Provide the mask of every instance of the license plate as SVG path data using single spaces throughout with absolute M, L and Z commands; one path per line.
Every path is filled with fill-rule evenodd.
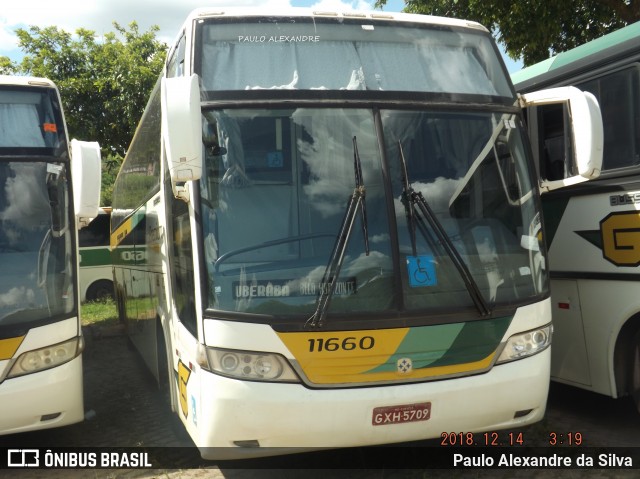
M 430 420 L 431 410 L 431 402 L 393 406 L 380 407 L 374 408 L 372 418 L 372 425 L 376 426 L 383 425 L 422 421 Z

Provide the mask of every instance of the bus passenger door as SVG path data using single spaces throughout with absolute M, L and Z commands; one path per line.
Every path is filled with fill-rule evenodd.
M 586 367 L 588 360 L 583 324 L 582 312 L 577 281 L 573 280 L 562 280 L 556 279 L 551 281 L 551 292 L 553 327 L 553 345 L 552 350 L 551 373 L 552 379 L 564 382 L 577 383 L 587 386 L 591 384 L 590 369 Z
M 549 268 L 551 272 L 551 293 L 554 334 L 552 349 L 551 375 L 554 380 L 587 386 L 591 386 L 591 380 L 581 303 L 577 281 L 569 276 L 561 279 L 562 271 L 578 271 L 579 267 L 573 262 L 576 257 L 562 245 L 573 244 L 574 227 L 567 228 L 567 222 L 573 218 L 566 211 L 568 190 L 572 185 L 597 178 L 602 167 L 603 131 L 601 115 L 597 100 L 590 93 L 583 93 L 573 87 L 547 90 L 528 95 L 539 102 L 527 103 L 526 120 L 540 185 L 545 227 L 544 238 L 549 254 Z M 554 97 L 566 94 L 577 102 L 556 102 Z M 586 122 L 580 121 L 579 116 L 588 117 Z
M 170 178 L 165 185 L 169 234 L 168 241 L 170 268 L 171 297 L 170 301 L 172 312 L 170 316 L 172 337 L 167 349 L 173 373 L 169 380 L 174 382 L 176 395 L 173 399 L 177 407 L 177 413 L 191 434 L 195 437 L 198 422 L 199 392 L 196 356 L 198 345 L 196 302 L 197 289 L 194 274 L 193 236 L 190 221 L 189 204 L 180 199 L 176 199 L 172 193 Z

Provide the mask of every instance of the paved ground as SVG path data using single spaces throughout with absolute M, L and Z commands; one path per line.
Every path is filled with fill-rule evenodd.
M 465 471 L 408 469 L 402 467 L 388 468 L 389 461 L 380 462 L 380 454 L 394 454 L 397 459 L 393 465 L 401 463 L 402 454 L 409 454 L 408 461 L 413 461 L 417 453 L 438 454 L 440 440 L 420 443 L 418 448 L 372 450 L 368 448 L 332 451 L 242 463 L 215 463 L 203 461 L 176 417 L 169 412 L 152 381 L 124 336 L 113 330 L 100 331 L 87 329 L 87 346 L 84 357 L 85 373 L 85 407 L 88 419 L 82 423 L 68 427 L 17 435 L 0 437 L 0 447 L 94 447 L 107 446 L 148 448 L 153 462 L 162 466 L 149 470 L 62 470 L 54 471 L 0 470 L 0 475 L 27 479 L 39 477 L 54 478 L 84 477 L 107 478 L 214 478 L 237 479 L 296 477 L 317 478 L 339 477 L 383 479 L 473 477 L 478 478 L 510 477 L 517 478 L 611 478 L 640 476 L 640 471 L 598 470 L 546 470 L 518 469 L 506 471 L 486 470 Z M 616 400 L 568 387 L 552 384 L 547 415 L 544 421 L 523 430 L 527 446 L 548 446 L 550 433 L 581 432 L 584 447 L 640 446 L 640 417 L 629 400 Z

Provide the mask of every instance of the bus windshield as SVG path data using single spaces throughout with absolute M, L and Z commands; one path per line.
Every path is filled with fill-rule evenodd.
M 394 310 L 437 313 L 477 309 L 462 271 L 466 271 L 487 307 L 526 304 L 544 292 L 546 281 L 545 267 L 538 240 L 540 225 L 518 119 L 514 115 L 490 111 L 382 110 L 347 108 L 233 109 L 203 109 L 206 153 L 205 168 L 200 184 L 203 233 L 208 282 L 208 308 L 225 311 L 277 315 L 313 314 L 318 296 L 329 286 L 323 280 L 349 200 L 358 182 L 354 177 L 354 136 L 362 171 L 362 184 L 366 192 L 366 217 L 358 213 L 348 240 L 328 313 L 361 314 Z M 408 203 L 407 186 L 420 195 L 432 213 L 432 223 Z M 443 247 L 444 238 L 451 248 Z M 366 229 L 359 226 L 366 219 Z
M 420 25 L 414 27 L 373 21 L 321 18 L 256 18 L 241 21 L 225 19 L 204 21 L 196 32 L 202 47 L 195 50 L 202 53 L 196 60 L 196 69 L 201 72 L 203 88 L 209 91 L 250 90 L 345 90 L 401 91 L 487 95 L 515 99 L 514 93 L 497 58 L 491 38 L 486 32 Z
M 68 152 L 62 114 L 55 88 L 3 85 L 0 91 L 0 155 L 4 158 L 0 163 L 0 262 L 3 270 L 0 276 L 0 326 L 13 326 L 48 320 L 72 311 L 75 304 L 72 239 L 74 230 L 70 217 Z
M 74 305 L 74 296 L 72 238 L 73 229 L 69 228 L 69 199 L 67 169 L 65 163 L 46 163 L 42 161 L 25 161 L 0 162 L 0 262 L 3 266 L 3 272 L 0 276 L 0 327 L 41 320 L 70 312 Z

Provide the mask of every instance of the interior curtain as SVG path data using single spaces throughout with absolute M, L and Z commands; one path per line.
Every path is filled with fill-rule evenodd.
M 0 147 L 44 147 L 45 144 L 40 127 L 40 121 L 35 105 L 31 104 L 0 104 Z
M 453 93 L 497 95 L 494 86 L 470 48 L 433 45 L 331 41 L 320 43 L 295 43 L 273 44 L 268 42 L 245 44 L 223 41 L 204 45 L 203 73 L 206 90 L 299 89 L 328 89 L 444 92 Z

